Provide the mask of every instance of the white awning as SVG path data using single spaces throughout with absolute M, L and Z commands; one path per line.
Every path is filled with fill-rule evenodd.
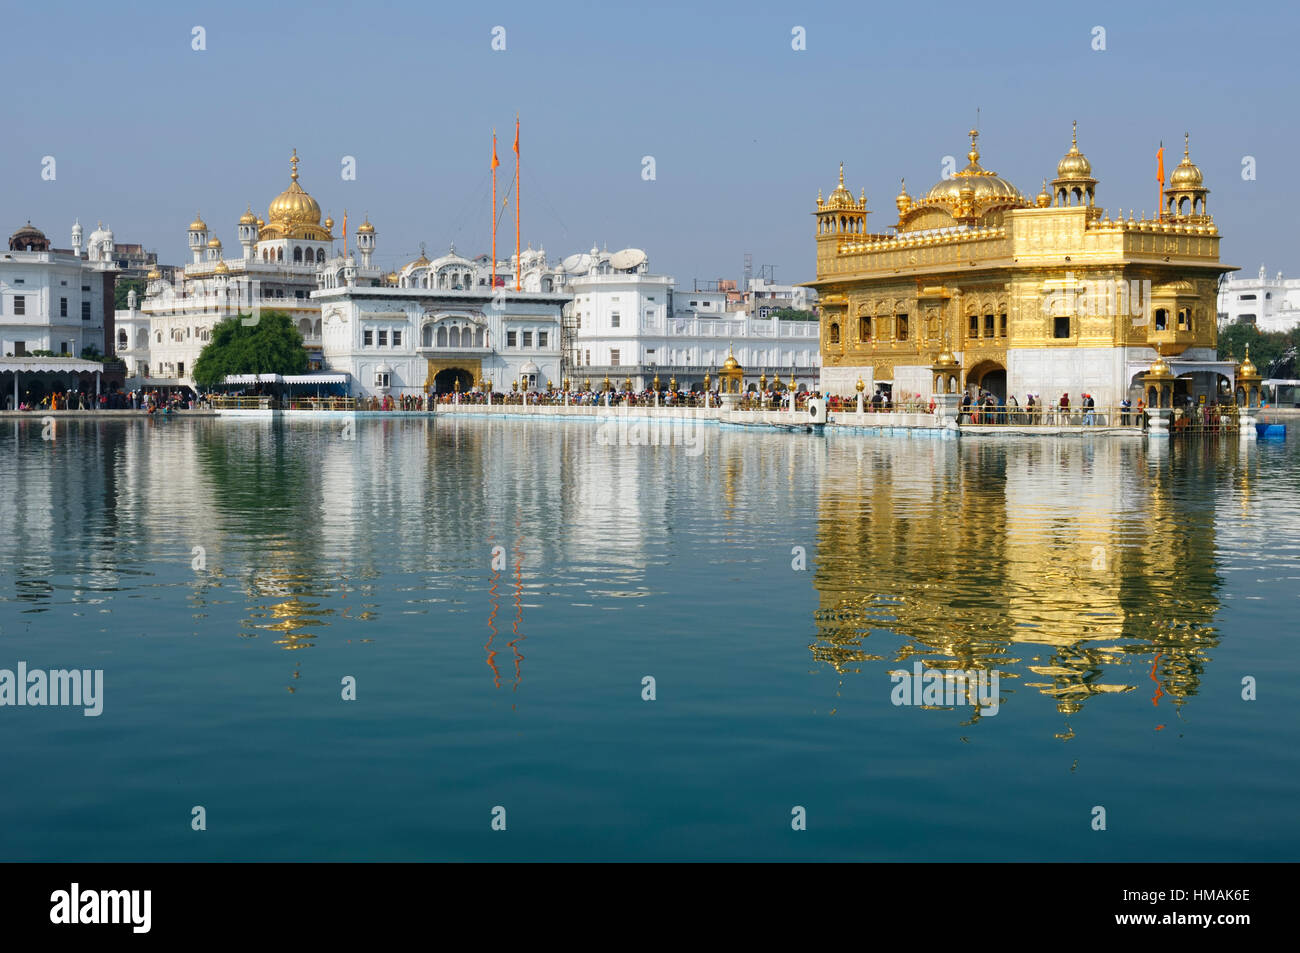
M 102 363 L 71 357 L 14 357 L 0 359 L 0 372 L 20 372 L 29 373 L 52 372 L 70 372 L 74 373 L 103 371 L 104 367 Z
M 240 375 L 227 375 L 224 379 L 224 383 L 228 385 L 237 384 L 278 383 L 283 382 L 283 378 L 278 374 L 244 374 Z
M 333 373 L 314 373 L 299 375 L 285 375 L 282 379 L 285 384 L 348 384 L 348 375 Z

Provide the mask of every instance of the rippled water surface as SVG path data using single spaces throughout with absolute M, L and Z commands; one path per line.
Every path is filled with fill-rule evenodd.
M 97 719 L 72 708 L 0 707 L 0 856 L 4 859 L 812 859 L 1298 859 L 1297 624 L 1300 590 L 1300 462 L 1297 442 L 945 441 L 704 429 L 691 444 L 610 446 L 591 422 L 442 419 L 279 424 L 209 420 L 60 422 L 55 441 L 42 441 L 39 420 L 0 423 L 0 667 L 103 669 L 105 706 Z M 896 703 L 894 671 L 997 672 L 997 707 Z M 206 809 L 207 830 L 190 829 L 194 806 Z M 806 810 L 807 830 L 792 830 L 794 807 Z M 506 831 L 491 829 L 495 807 L 505 808 Z M 355 678 L 356 700 L 342 699 L 345 677 Z

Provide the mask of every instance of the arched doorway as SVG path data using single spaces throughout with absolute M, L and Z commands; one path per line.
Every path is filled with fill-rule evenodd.
M 434 381 L 435 392 L 439 394 L 455 392 L 457 382 L 459 382 L 459 392 L 468 393 L 474 386 L 473 376 L 467 371 L 461 368 L 445 368 L 436 374 Z
M 1005 402 L 1007 395 L 1007 372 L 1003 365 L 995 361 L 988 360 L 980 362 L 970 369 L 967 375 L 967 384 L 987 391 L 994 395 L 999 402 Z

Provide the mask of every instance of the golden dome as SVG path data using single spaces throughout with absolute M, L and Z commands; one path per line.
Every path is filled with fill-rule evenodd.
M 923 201 L 927 203 L 934 202 L 953 205 L 960 204 L 962 190 L 969 190 L 975 202 L 982 205 L 1003 204 L 1028 205 L 1027 201 L 1015 186 L 995 173 L 982 168 L 978 161 L 980 155 L 976 143 L 978 132 L 971 129 L 971 149 L 968 155 L 968 166 L 951 177 L 936 184 L 926 195 Z
M 189 230 L 194 231 L 206 231 L 208 227 L 202 219 L 200 214 L 196 212 L 196 218 L 189 226 Z
M 1189 138 L 1185 133 L 1185 150 L 1183 159 L 1173 172 L 1170 179 L 1170 189 L 1197 189 L 1203 187 L 1203 176 L 1198 167 L 1191 162 L 1189 155 Z
M 836 189 L 830 195 L 826 204 L 835 207 L 852 206 L 854 202 L 852 194 L 846 187 L 844 182 L 843 165 L 841 161 L 839 172 L 839 183 Z
M 1089 160 L 1079 151 L 1077 143 L 1077 122 L 1076 120 L 1072 134 L 1072 146 L 1058 164 L 1058 179 L 1086 179 L 1091 177 L 1091 168 Z
M 1151 364 L 1146 373 L 1147 377 L 1172 377 L 1170 365 L 1158 354 L 1156 360 Z
M 154 268 L 149 271 L 147 275 L 147 280 L 158 280 L 162 277 L 161 273 L 158 269 Z
M 245 225 L 256 224 L 257 218 L 251 211 L 251 204 L 245 213 L 240 217 L 239 222 L 240 225 Z
M 229 269 L 224 261 L 218 261 L 214 268 L 214 274 L 229 274 Z
M 366 219 L 357 229 L 358 235 L 363 233 L 368 234 L 374 233 L 375 230 L 373 225 L 368 220 L 368 215 Z
M 256 220 L 256 224 L 259 230 L 265 226 L 265 222 L 262 218 L 258 217 Z
M 323 224 L 326 229 L 332 230 L 334 224 L 334 220 L 330 217 L 326 217 Z
M 957 366 L 955 355 L 950 352 L 945 344 L 944 350 L 937 357 L 933 366 L 938 367 L 952 367 Z
M 291 159 L 291 185 L 269 204 L 267 220 L 284 227 L 296 225 L 312 225 L 319 226 L 321 222 L 321 210 L 319 204 L 297 184 L 299 176 L 297 168 L 299 160 L 294 149 Z
M 387 281 L 392 284 L 397 284 L 400 280 L 397 272 L 392 270 L 386 277 Z
M 1259 376 L 1257 368 L 1251 360 L 1249 352 L 1249 343 L 1246 344 L 1245 358 L 1238 370 L 1237 378 L 1255 378 Z
M 1036 206 L 1040 208 L 1046 208 L 1051 206 L 1051 196 L 1047 189 L 1047 185 L 1044 177 L 1041 190 L 1036 199 Z
M 900 214 L 906 211 L 910 206 L 912 201 L 911 197 L 907 192 L 905 184 L 905 179 L 900 179 L 901 187 L 900 192 L 896 198 L 896 204 Z
M 218 237 L 214 236 L 207 243 L 208 248 L 218 249 L 222 247 L 222 242 Z

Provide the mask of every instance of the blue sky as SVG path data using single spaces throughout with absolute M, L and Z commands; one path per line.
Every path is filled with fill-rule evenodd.
M 185 229 L 197 209 L 233 254 L 237 219 L 250 202 L 258 214 L 287 183 L 289 150 L 298 149 L 302 183 L 335 219 L 368 215 L 378 230 L 377 258 L 386 268 L 449 246 L 474 255 L 490 247 L 488 160 L 492 127 L 499 130 L 502 184 L 513 174 L 512 125 L 516 111 L 523 122 L 523 238 L 555 257 L 601 245 L 647 249 L 652 267 L 685 281 L 740 276 L 746 251 L 786 282 L 813 278 L 812 208 L 818 187 L 829 193 L 842 158 L 851 190 L 867 189 L 872 231 L 892 225 L 900 175 L 914 195 L 939 180 L 945 154 L 963 159 L 979 107 L 982 161 L 1033 196 L 1067 147 L 1073 118 L 1099 184 L 1097 202 L 1111 211 L 1155 207 L 1155 147 L 1164 139 L 1168 168 L 1180 158 L 1184 130 L 1212 193 L 1208 204 L 1224 236 L 1223 259 L 1244 268 L 1300 274 L 1288 200 L 1300 151 L 1294 40 L 1299 14 L 1285 4 L 1070 4 L 1059 10 L 1040 4 L 739 3 L 735 4 L 495 3 L 448 7 L 427 3 L 201 3 L 13 4 L 5 10 L 7 83 L 0 107 L 6 146 L 0 153 L 0 228 L 8 232 L 29 218 L 65 247 L 74 216 L 89 230 L 102 218 L 120 241 L 139 241 L 170 263 L 186 260 Z M 356 181 L 340 178 L 344 155 L 357 158 Z M 492 28 L 506 27 L 506 51 L 492 51 Z M 791 49 L 793 27 L 806 28 L 807 50 Z M 206 29 L 206 51 L 190 49 L 195 25 Z M 40 178 L 46 154 L 58 162 L 55 181 Z M 513 211 L 509 212 L 498 247 L 513 244 Z M 1093 27 L 1106 28 L 1106 50 L 1092 50 Z M 642 156 L 655 157 L 656 179 L 642 179 Z M 1244 156 L 1255 157 L 1256 180 L 1242 180 Z

